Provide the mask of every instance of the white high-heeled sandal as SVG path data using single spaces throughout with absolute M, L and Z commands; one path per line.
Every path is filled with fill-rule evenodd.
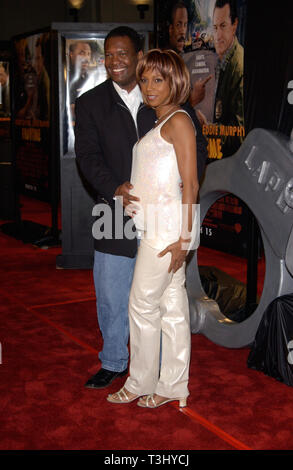
M 188 406 L 187 405 L 187 397 L 183 398 L 167 398 L 161 402 L 158 403 L 155 401 L 154 394 L 151 394 L 146 397 L 145 401 L 143 401 L 139 400 L 137 404 L 137 405 L 141 407 L 152 408 L 156 408 L 161 406 L 167 403 L 175 401 L 179 401 L 179 406 L 180 408 Z
M 121 404 L 130 403 L 134 401 L 140 397 L 140 395 L 135 395 L 134 397 L 130 398 L 127 394 L 127 392 L 131 393 L 124 387 L 122 387 L 119 391 L 113 394 L 109 394 L 107 398 L 107 401 L 112 402 L 110 403 Z M 116 396 L 119 398 L 114 398 L 114 396 Z

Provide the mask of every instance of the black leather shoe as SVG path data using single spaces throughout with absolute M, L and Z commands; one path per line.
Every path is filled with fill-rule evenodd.
M 85 387 L 87 388 L 91 388 L 98 389 L 105 388 L 111 384 L 116 378 L 121 377 L 127 374 L 128 370 L 129 369 L 125 369 L 125 370 L 121 372 L 117 372 L 111 371 L 101 368 L 97 373 L 86 382 Z

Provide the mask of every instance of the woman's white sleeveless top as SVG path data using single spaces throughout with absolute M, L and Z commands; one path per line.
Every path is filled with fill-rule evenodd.
M 161 135 L 161 128 L 176 112 L 183 112 L 189 116 L 184 110 L 178 110 L 171 114 L 156 127 L 152 129 L 140 140 L 135 145 L 133 149 L 133 155 L 131 179 L 133 187 L 130 193 L 140 198 L 140 201 L 134 203 L 139 207 L 133 219 L 140 236 L 144 239 L 146 243 L 157 249 L 163 249 L 169 244 L 178 240 L 181 232 L 182 207 L 181 206 L 182 192 L 180 187 L 181 179 L 178 168 L 176 153 L 172 144 L 167 142 Z

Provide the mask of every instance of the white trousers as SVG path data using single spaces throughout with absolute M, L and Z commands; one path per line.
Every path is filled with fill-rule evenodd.
M 149 246 L 142 239 L 138 252 L 130 294 L 129 305 L 130 339 L 130 375 L 125 384 L 126 389 L 135 394 L 141 395 L 154 393 L 169 398 L 183 398 L 189 396 L 188 385 L 190 354 L 190 345 L 191 339 L 188 301 L 185 285 L 185 264 L 175 273 L 168 273 L 171 257 L 170 252 L 161 258 L 157 256 L 160 251 Z M 160 345 L 161 341 L 162 353 L 160 370 Z

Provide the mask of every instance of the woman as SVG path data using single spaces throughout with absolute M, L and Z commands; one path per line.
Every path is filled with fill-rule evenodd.
M 189 310 L 185 282 L 185 259 L 193 240 L 196 227 L 195 214 L 198 190 L 196 155 L 196 132 L 190 117 L 179 105 L 187 100 L 190 91 L 189 74 L 182 59 L 175 52 L 155 49 L 147 53 L 137 66 L 137 77 L 145 103 L 156 110 L 157 120 L 155 126 L 134 146 L 131 182 L 133 186 L 132 193 L 139 197 L 138 203 L 127 206 L 127 213 L 132 213 L 137 230 L 142 232 L 142 239 L 139 247 L 129 301 L 130 343 L 131 354 L 130 374 L 123 388 L 106 399 L 113 403 L 129 403 L 139 398 L 138 406 L 153 408 L 178 399 L 180 406 L 186 406 L 188 392 L 188 380 L 190 353 L 190 333 Z M 161 344 L 161 366 L 160 371 L 160 342 Z

